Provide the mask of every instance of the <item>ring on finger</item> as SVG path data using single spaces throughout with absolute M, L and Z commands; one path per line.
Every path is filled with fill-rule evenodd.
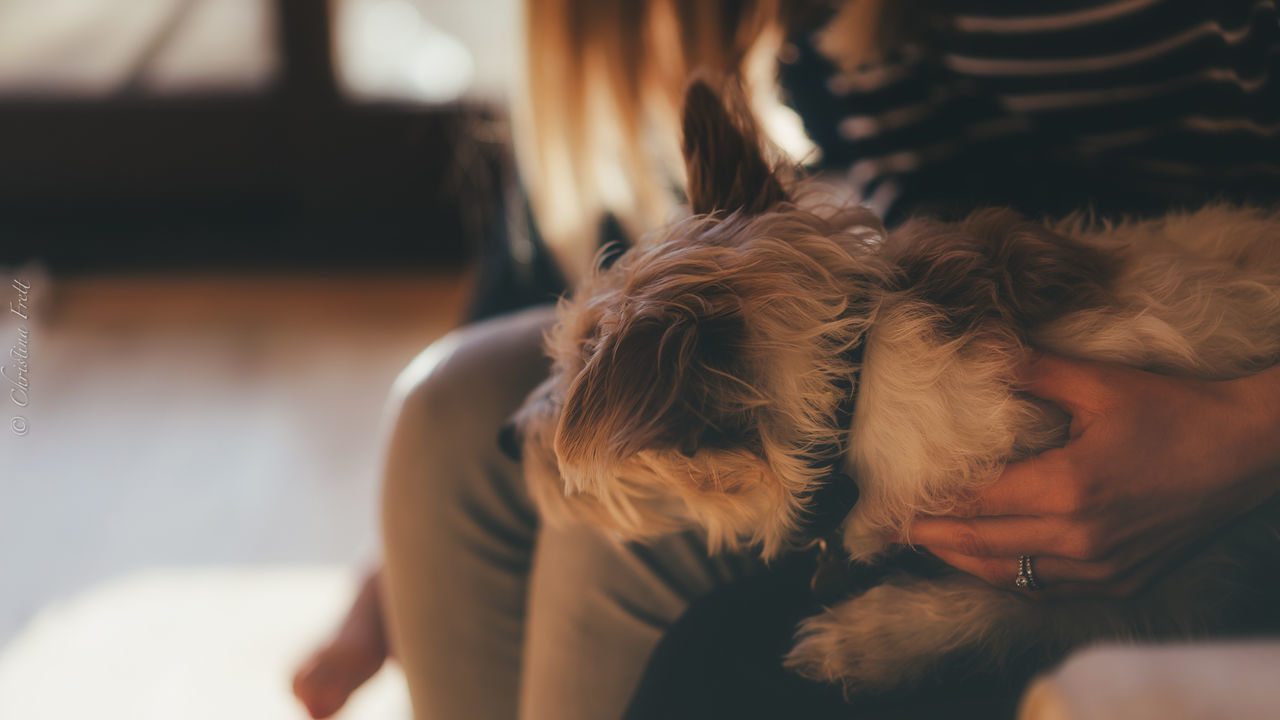
M 1013 584 L 1019 589 L 1034 591 L 1040 590 L 1042 586 L 1035 575 L 1033 557 L 1029 555 L 1020 555 L 1018 558 L 1018 570 Z

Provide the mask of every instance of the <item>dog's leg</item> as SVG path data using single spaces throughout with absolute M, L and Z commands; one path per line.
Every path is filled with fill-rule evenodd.
M 787 666 L 814 680 L 843 685 L 847 693 L 876 693 L 918 685 L 945 660 L 962 658 L 974 672 L 1000 672 L 1015 667 L 1020 674 L 1057 660 L 1072 649 L 1095 640 L 1120 641 L 1197 638 L 1216 632 L 1238 632 L 1264 622 L 1272 628 L 1279 624 L 1273 610 L 1280 595 L 1280 565 L 1275 549 L 1280 533 L 1280 499 L 1274 499 L 1236 523 L 1212 543 L 1135 596 L 1123 599 L 1105 598 L 1033 599 L 999 589 L 962 573 L 932 579 L 898 573 L 860 596 L 849 598 L 800 624 L 798 643 L 786 659 Z M 1010 563 L 1011 585 L 1015 569 Z
M 1036 636 L 1042 620 L 1027 600 L 1010 593 L 997 591 L 977 580 L 955 577 L 942 581 L 932 581 L 899 575 L 855 598 L 849 599 L 802 623 L 798 634 L 799 642 L 786 659 L 786 665 L 811 679 L 843 685 L 847 693 L 875 693 L 917 685 L 939 660 L 958 649 L 985 648 L 990 655 L 1003 656 L 1019 649 L 1016 645 Z
M 1062 654 L 1066 649 L 1100 636 L 1121 637 L 1127 635 L 1125 619 L 1107 602 L 1050 605 L 994 588 L 974 578 L 959 575 L 933 580 L 899 574 L 861 595 L 842 602 L 800 624 L 797 645 L 786 658 L 786 666 L 813 680 L 842 685 L 847 693 L 877 693 L 918 685 L 945 659 L 963 656 L 970 670 L 998 672 L 1016 659 L 1022 667 L 1047 661 Z

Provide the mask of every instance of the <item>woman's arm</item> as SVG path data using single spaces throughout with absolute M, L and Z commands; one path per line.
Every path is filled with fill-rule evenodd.
M 1126 595 L 1138 589 L 1197 542 L 1280 491 L 1280 367 L 1237 380 L 1215 382 L 1165 376 L 1111 364 L 1083 362 L 1043 354 L 1028 364 L 1021 373 L 1027 391 L 1058 404 L 1073 417 L 1068 444 L 1011 466 L 960 515 L 917 520 L 903 539 L 928 549 L 948 563 L 998 586 L 1012 588 L 1019 555 L 1034 555 L 1036 575 L 1046 589 L 1041 595 L 1103 594 Z

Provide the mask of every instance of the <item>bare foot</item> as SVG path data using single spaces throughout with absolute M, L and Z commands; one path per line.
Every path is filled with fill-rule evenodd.
M 388 647 L 384 631 L 380 599 L 381 571 L 375 571 L 368 576 L 336 636 L 316 651 L 300 666 L 293 679 L 293 693 L 303 704 L 312 717 L 317 719 L 330 717 L 342 707 L 353 692 L 378 671 L 388 656 Z
M 370 653 L 368 648 L 336 640 L 321 648 L 304 663 L 293 678 L 293 693 L 304 705 L 313 719 L 328 718 L 337 712 L 345 703 L 349 696 L 380 668 L 385 658 L 385 654 Z

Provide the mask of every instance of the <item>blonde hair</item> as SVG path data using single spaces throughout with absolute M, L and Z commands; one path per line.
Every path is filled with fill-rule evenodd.
M 513 101 L 517 159 L 539 228 L 568 280 L 580 279 L 591 266 L 602 216 L 612 214 L 632 239 L 671 220 L 684 179 L 679 147 L 679 106 L 691 74 L 701 72 L 740 78 L 766 136 L 779 141 L 775 63 L 790 21 L 816 4 L 775 0 L 525 0 L 525 77 Z M 877 50 L 886 0 L 846 0 L 830 22 L 819 43 L 840 55 L 842 66 L 866 61 Z M 781 143 L 792 155 L 805 153 L 807 141 L 795 120 L 789 133 L 801 140 Z

